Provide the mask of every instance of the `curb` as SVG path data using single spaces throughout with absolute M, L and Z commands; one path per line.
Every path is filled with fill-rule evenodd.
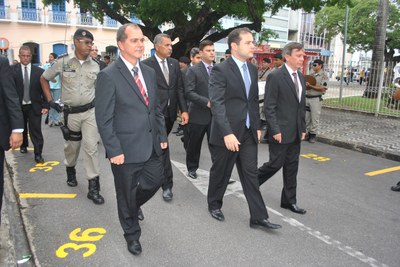
M 9 161 L 11 161 L 6 152 L 6 159 L 5 157 L 6 166 L 4 190 L 4 207 L 7 214 L 9 227 L 9 240 L 13 263 L 17 266 L 26 267 L 31 267 L 35 266 L 33 254 L 30 246 L 24 222 L 20 207 L 21 207 L 19 201 L 16 196 L 18 194 L 16 190 L 14 185 L 15 177 L 14 164 Z M 22 261 L 19 264 L 18 261 Z
M 381 151 L 371 147 L 356 144 L 342 141 L 334 140 L 330 138 L 326 137 L 320 135 L 316 137 L 317 141 L 327 144 L 347 149 L 367 154 L 387 159 L 400 162 L 400 155 L 388 152 Z

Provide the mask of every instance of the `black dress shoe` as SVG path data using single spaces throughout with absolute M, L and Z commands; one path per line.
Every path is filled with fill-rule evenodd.
M 193 179 L 197 179 L 197 175 L 196 171 L 188 171 L 187 176 Z
M 224 221 L 225 217 L 224 219 L 224 215 L 220 209 L 217 209 L 213 210 L 209 209 L 209 211 L 212 217 L 219 221 Z
M 172 200 L 173 196 L 173 194 L 170 188 L 166 188 L 168 189 L 163 190 L 163 197 L 164 201 L 168 202 Z
M 400 182 L 398 182 L 396 186 L 392 186 L 391 189 L 393 191 L 400 192 Z
M 42 154 L 35 154 L 34 158 L 35 162 L 40 163 L 44 163 L 44 158 L 40 155 Z
M 142 250 L 141 244 L 140 244 L 139 240 L 134 240 L 132 241 L 128 241 L 127 243 L 128 251 L 134 255 L 138 255 L 141 254 Z
M 138 210 L 138 220 L 143 221 L 144 219 L 144 215 L 140 207 Z
M 27 147 L 20 147 L 20 153 L 23 153 L 24 154 L 28 152 L 27 149 Z
M 266 230 L 273 230 L 281 228 L 281 225 L 272 223 L 267 219 L 262 219 L 264 220 L 250 220 L 250 227 L 252 228 L 256 228 Z
M 288 209 L 295 213 L 301 214 L 305 214 L 306 212 L 306 210 L 299 207 L 295 204 L 281 204 L 281 208 Z

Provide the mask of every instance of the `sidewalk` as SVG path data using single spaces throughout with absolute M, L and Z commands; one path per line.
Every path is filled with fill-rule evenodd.
M 377 118 L 372 115 L 347 111 L 341 111 L 334 109 L 324 108 L 320 119 L 321 129 L 320 133 L 317 137 L 317 141 L 385 158 L 397 161 L 400 161 L 400 120 L 395 118 L 378 117 Z M 5 198 L 3 204 L 2 224 L 0 228 L 0 266 L 16 266 L 16 262 L 25 256 L 31 254 L 19 210 L 19 206 L 15 199 L 14 192 L 14 186 L 10 183 L 13 179 L 5 172 Z M 34 259 L 31 260 L 17 266 L 30 266 L 34 266 Z M 13 161 L 6 152 L 6 159 L 9 163 Z

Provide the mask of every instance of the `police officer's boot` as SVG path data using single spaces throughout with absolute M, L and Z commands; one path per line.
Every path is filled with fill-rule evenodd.
M 99 178 L 98 176 L 94 178 L 89 180 L 88 179 L 89 185 L 88 187 L 89 191 L 87 197 L 92 200 L 95 204 L 103 204 L 104 202 L 104 198 L 99 194 L 100 188 Z
M 72 187 L 76 187 L 78 183 L 77 184 L 76 173 L 75 167 L 66 167 L 67 177 L 67 182 L 68 186 Z
M 309 134 L 308 142 L 309 141 L 311 143 L 315 143 L 316 141 L 316 134 Z

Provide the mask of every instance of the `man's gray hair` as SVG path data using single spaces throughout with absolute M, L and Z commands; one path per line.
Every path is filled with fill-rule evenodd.
M 291 42 L 287 44 L 286 44 L 282 51 L 282 56 L 287 55 L 291 55 L 293 50 L 300 50 L 304 49 L 304 47 L 301 43 L 295 42 Z
M 190 52 L 190 56 L 193 57 L 198 54 L 199 54 L 199 50 L 200 51 L 198 47 L 193 47 Z
M 137 24 L 133 23 L 127 23 L 121 26 L 120 26 L 117 32 L 117 36 L 116 37 L 118 43 L 120 41 L 123 42 L 127 39 L 127 34 L 125 32 L 128 27 L 131 27 L 140 29 L 140 28 Z
M 162 38 L 166 38 L 171 39 L 171 38 L 168 34 L 162 33 L 158 34 L 157 34 L 154 39 L 153 43 L 154 45 L 159 44 L 163 43 L 162 42 Z

